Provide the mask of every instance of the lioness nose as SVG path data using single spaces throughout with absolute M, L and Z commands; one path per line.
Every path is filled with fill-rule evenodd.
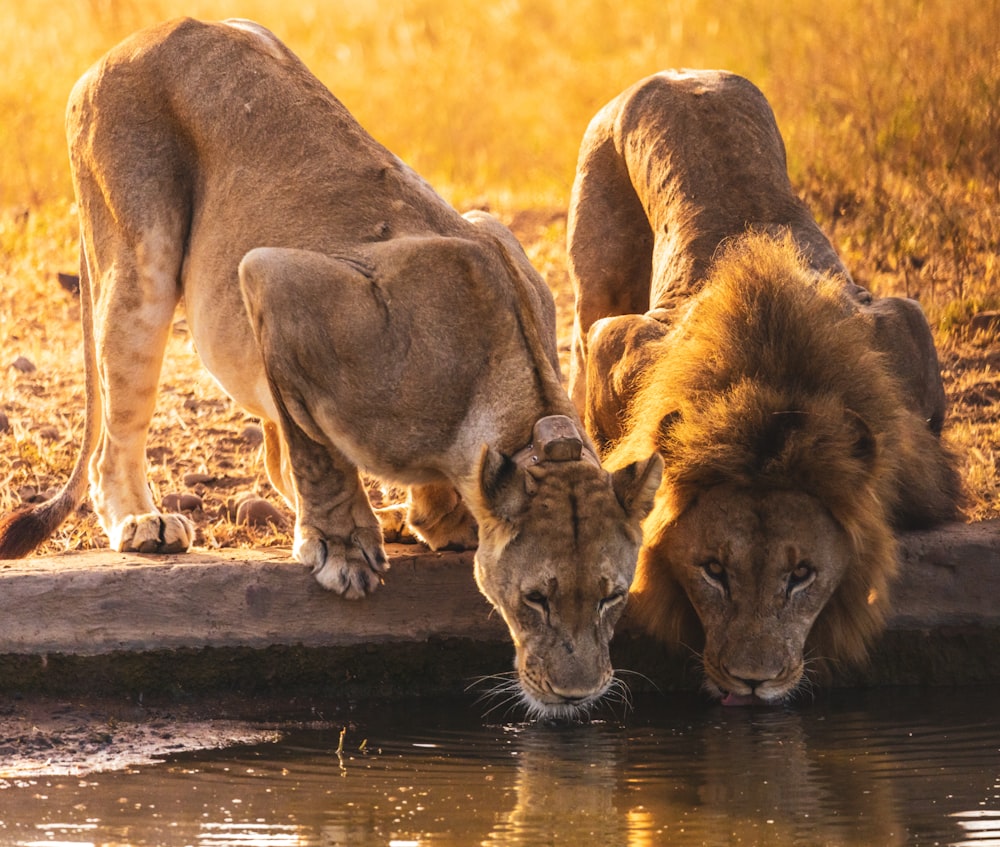
M 549 688 L 552 694 L 558 697 L 568 703 L 578 703 L 589 699 L 600 692 L 596 690 L 584 690 L 577 688 L 562 688 L 550 684 Z

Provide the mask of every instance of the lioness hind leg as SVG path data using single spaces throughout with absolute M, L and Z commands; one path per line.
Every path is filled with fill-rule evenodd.
M 312 440 L 283 409 L 281 413 L 281 432 L 287 443 L 296 505 L 296 521 L 293 554 L 296 560 L 310 567 L 317 581 L 324 587 L 350 599 L 358 599 L 375 590 L 381 582 L 380 577 L 389 567 L 380 526 L 365 492 L 357 469 L 332 445 Z
M 407 506 L 407 522 L 415 535 L 433 549 L 472 549 L 478 545 L 478 529 L 475 521 L 456 490 L 449 483 L 416 485 L 410 488 Z
M 129 245 L 124 238 L 106 240 L 96 261 L 93 241 L 87 241 L 87 270 L 94 307 L 93 336 L 99 377 L 103 427 L 98 446 L 90 461 L 91 494 L 95 510 L 114 550 L 148 553 L 172 553 L 188 551 L 194 540 L 194 524 L 181 514 L 161 514 L 154 505 L 146 477 L 145 447 L 148 428 L 154 411 L 158 380 L 172 317 L 179 298 L 180 236 L 169 227 L 149 226 Z M 114 232 L 114 225 L 106 221 L 105 232 Z M 100 212 L 92 211 L 91 224 Z

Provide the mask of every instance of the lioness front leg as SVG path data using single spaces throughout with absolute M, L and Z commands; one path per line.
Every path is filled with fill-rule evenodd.
M 318 582 L 324 587 L 350 599 L 358 599 L 375 590 L 380 582 L 380 577 L 389 567 L 380 526 L 362 485 L 357 469 L 334 446 L 313 440 L 283 413 L 281 431 L 287 442 L 295 494 L 296 520 L 293 553 L 296 560 L 310 567 Z

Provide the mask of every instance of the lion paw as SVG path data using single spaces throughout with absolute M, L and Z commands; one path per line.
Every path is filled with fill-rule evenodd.
M 349 599 L 359 599 L 374 591 L 381 582 L 380 575 L 389 570 L 389 563 L 382 544 L 381 531 L 377 528 L 356 528 L 348 540 L 326 537 L 310 527 L 297 530 L 293 553 L 296 560 L 310 567 L 320 585 Z
M 150 513 L 141 515 L 130 515 L 110 533 L 112 546 L 118 552 L 137 552 L 147 554 L 171 554 L 187 552 L 194 543 L 195 529 L 193 522 L 182 514 L 168 514 Z
M 384 539 L 388 542 L 413 544 L 421 541 L 412 531 L 407 522 L 407 508 L 405 504 L 398 504 L 374 510 L 382 529 Z
M 478 527 L 471 515 L 464 508 L 443 516 L 433 522 L 425 520 L 419 523 L 410 522 L 411 530 L 415 536 L 433 550 L 466 550 L 475 549 L 478 545 Z
M 407 523 L 412 533 L 433 550 L 452 549 L 475 549 L 478 544 L 478 530 L 476 522 L 458 493 L 449 485 L 432 484 L 411 487 L 407 508 Z

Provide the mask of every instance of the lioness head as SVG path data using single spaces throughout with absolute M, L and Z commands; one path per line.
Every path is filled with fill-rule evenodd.
M 657 455 L 608 475 L 594 459 L 549 459 L 525 464 L 485 447 L 480 465 L 479 545 L 475 560 L 476 579 L 482 592 L 499 611 L 508 625 L 516 650 L 516 666 L 523 701 L 532 714 L 559 717 L 573 715 L 600 700 L 614 679 L 608 648 L 615 625 L 625 607 L 642 539 L 640 523 L 650 510 L 661 476 L 662 462 Z

